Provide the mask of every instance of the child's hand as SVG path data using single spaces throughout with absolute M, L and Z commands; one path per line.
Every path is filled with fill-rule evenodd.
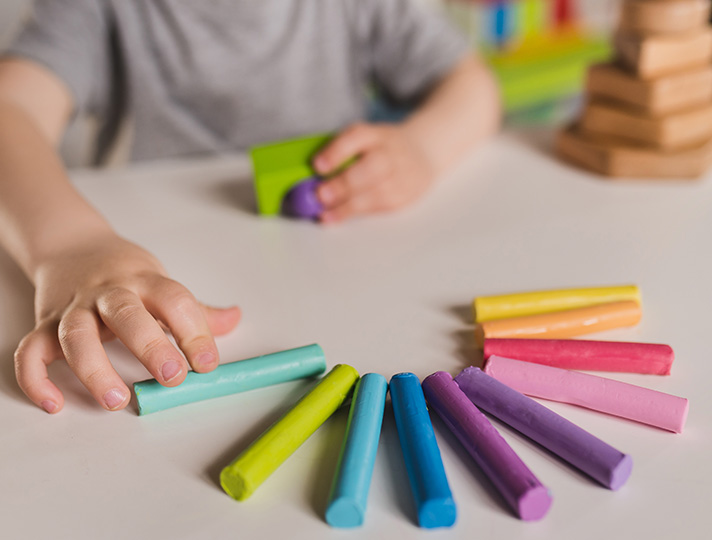
M 314 159 L 314 168 L 322 175 L 331 174 L 351 158 L 358 158 L 355 163 L 322 183 L 318 188 L 317 195 L 325 208 L 319 219 L 325 223 L 338 222 L 354 216 L 394 210 L 409 204 L 425 193 L 435 177 L 433 168 L 416 142 L 409 134 L 405 127 L 398 125 L 357 124 L 345 130 L 326 146 Z
M 36 294 L 35 309 L 37 322 L 35 329 L 22 340 L 15 354 L 16 377 L 21 388 L 33 402 L 51 413 L 60 411 L 64 401 L 61 391 L 48 379 L 47 365 L 57 359 L 64 358 L 76 375 L 101 405 L 108 410 L 122 409 L 129 403 L 130 391 L 110 363 L 101 342 L 118 337 L 160 383 L 166 386 L 176 386 L 184 380 L 189 364 L 198 372 L 210 371 L 218 365 L 218 353 L 213 336 L 229 332 L 241 318 L 239 308 L 217 309 L 200 305 L 186 288 L 167 277 L 164 270 L 155 258 L 139 247 L 112 234 L 89 242 L 57 255 L 40 265 L 35 275 Z M 178 345 L 174 346 L 164 332 L 162 325 L 171 331 Z

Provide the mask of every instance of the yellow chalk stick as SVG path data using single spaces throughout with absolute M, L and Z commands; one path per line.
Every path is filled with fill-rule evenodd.
M 597 287 L 586 288 L 538 291 L 475 298 L 473 304 L 474 322 L 482 322 L 492 320 L 545 313 L 582 307 L 605 303 L 631 300 L 641 304 L 640 292 L 637 286 L 633 285 Z
M 305 395 L 279 420 L 263 433 L 231 463 L 222 470 L 220 476 L 221 485 L 226 493 L 237 500 L 246 500 L 263 481 L 270 475 L 322 424 L 340 407 L 359 377 L 358 372 L 350 365 L 340 364 L 334 367 L 312 390 Z
M 635 326 L 641 319 L 641 309 L 640 304 L 634 301 L 620 301 L 562 311 L 487 321 L 477 324 L 475 328 L 475 338 L 481 348 L 485 338 L 537 338 L 562 339 L 627 326 Z

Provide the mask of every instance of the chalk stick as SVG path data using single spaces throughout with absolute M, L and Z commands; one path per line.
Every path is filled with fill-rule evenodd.
M 605 136 L 613 136 L 639 143 L 667 149 L 675 149 L 706 141 L 712 137 L 712 102 L 680 111 L 668 113 L 664 115 L 652 115 L 610 102 L 591 101 L 584 108 L 579 124 L 582 132 Z
M 492 356 L 501 356 L 538 364 L 547 365 L 564 369 L 669 375 L 674 358 L 673 350 L 669 345 L 644 343 L 561 339 L 523 339 L 493 338 L 484 340 L 483 352 L 485 360 Z
M 316 192 L 317 187 L 320 182 L 318 178 L 309 178 L 293 186 L 286 194 L 282 202 L 282 213 L 288 216 L 306 219 L 312 219 L 317 217 L 323 212 L 323 206 L 317 197 Z
M 690 179 L 697 178 L 707 171 L 712 161 L 712 139 L 681 149 L 667 150 L 643 146 L 627 141 L 610 137 L 594 137 L 589 134 L 585 134 L 574 124 L 559 132 L 556 141 L 556 153 L 564 160 L 587 170 L 614 178 L 675 179 Z
M 361 377 L 356 385 L 349 413 L 346 431 L 325 514 L 326 522 L 333 527 L 342 528 L 351 528 L 361 526 L 364 520 L 368 496 L 382 424 L 387 388 L 387 383 L 384 377 L 375 373 L 369 373 Z
M 614 34 L 614 45 L 620 61 L 640 77 L 649 78 L 680 71 L 709 64 L 712 59 L 712 28 L 707 27 L 702 30 L 680 34 L 639 34 L 620 30 Z
M 476 297 L 473 302 L 473 310 L 475 323 L 491 320 L 546 313 L 610 302 L 629 300 L 641 303 L 640 291 L 636 285 L 612 286 L 533 291 L 508 294 Z
M 428 376 L 421 385 L 428 403 L 463 445 L 518 517 L 526 521 L 534 521 L 543 518 L 550 508 L 552 501 L 551 493 L 534 475 L 489 421 L 466 396 L 448 373 L 440 371 Z
M 657 427 L 677 433 L 681 433 L 688 413 L 689 403 L 687 399 L 626 383 L 598 376 L 496 356 L 490 356 L 485 365 L 485 373 L 523 394 L 544 399 L 572 404 Z
M 646 33 L 679 33 L 697 30 L 707 25 L 710 9 L 710 2 L 706 0 L 627 0 L 620 3 L 620 14 L 619 27 L 630 31 Z
M 616 449 L 542 405 L 491 377 L 478 368 L 467 367 L 454 380 L 475 405 L 496 417 L 585 473 L 609 489 L 616 490 L 624 485 L 632 472 L 632 458 Z
M 393 376 L 390 381 L 390 392 L 397 429 L 407 471 L 416 506 L 419 525 L 423 528 L 450 527 L 456 522 L 456 506 L 451 493 L 419 380 L 413 373 L 401 373 Z
M 485 321 L 475 326 L 475 338 L 481 348 L 485 338 L 568 338 L 638 324 L 641 317 L 641 306 L 635 301 L 621 301 L 549 313 Z
M 648 114 L 659 115 L 708 104 L 712 101 L 712 66 L 708 65 L 676 73 L 665 75 L 650 79 L 640 79 L 613 63 L 592 65 L 587 72 L 586 88 L 591 98 L 613 100 L 626 104 Z
M 236 500 L 245 500 L 320 426 L 341 406 L 359 377 L 357 371 L 349 365 L 339 364 L 334 367 L 316 386 L 299 400 L 285 415 L 259 436 L 256 440 L 221 471 L 220 482 L 224 491 Z
M 164 387 L 154 379 L 134 383 L 133 387 L 137 398 L 139 415 L 144 415 L 185 404 L 246 391 L 302 378 L 311 377 L 324 373 L 326 366 L 324 353 L 318 343 L 306 346 L 292 349 L 234 362 L 219 365 L 216 369 L 208 373 L 189 372 L 183 382 L 175 387 Z

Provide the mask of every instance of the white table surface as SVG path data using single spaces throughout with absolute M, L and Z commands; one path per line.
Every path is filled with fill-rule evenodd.
M 634 458 L 633 476 L 618 493 L 604 489 L 498 422 L 494 423 L 541 481 L 552 489 L 555 501 L 547 518 L 535 524 L 516 520 L 440 421 L 433 421 L 460 516 L 454 529 L 434 531 L 418 530 L 390 407 L 386 412 L 365 526 L 359 531 L 332 530 L 322 517 L 346 419 L 346 410 L 336 414 L 267 480 L 249 501 L 238 503 L 223 493 L 216 481 L 220 470 L 309 387 L 307 382 L 290 383 L 138 417 L 135 403 L 117 414 L 100 410 L 62 362 L 51 366 L 51 375 L 67 396 L 63 413 L 51 417 L 32 405 L 16 387 L 11 356 L 18 341 L 33 325 L 31 286 L 5 254 L 0 254 L 0 531 L 2 538 L 289 538 L 404 537 L 510 539 L 709 538 L 712 489 L 710 306 L 712 299 L 712 175 L 699 181 L 609 182 L 552 160 L 548 147 L 549 135 L 508 133 L 484 147 L 415 206 L 398 214 L 353 221 L 333 228 L 255 216 L 248 162 L 239 156 L 202 161 L 154 163 L 117 171 L 77 171 L 72 175 L 78 187 L 122 233 L 157 254 L 171 274 L 204 301 L 220 305 L 240 304 L 245 316 L 235 333 L 217 340 L 223 363 L 318 341 L 325 348 L 328 365 L 350 363 L 362 373 L 412 371 L 422 378 L 439 369 L 454 373 L 476 360 L 469 305 L 474 296 L 536 289 L 634 283 L 642 287 L 644 319 L 638 327 L 599 334 L 595 338 L 669 343 L 677 355 L 670 377 L 617 374 L 615 378 L 690 398 L 691 406 L 685 433 L 678 435 L 559 403 L 550 407 Z M 111 360 L 128 383 L 147 378 L 146 371 L 120 344 L 107 345 Z

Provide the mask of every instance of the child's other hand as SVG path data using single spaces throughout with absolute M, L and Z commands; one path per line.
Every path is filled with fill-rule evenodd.
M 57 255 L 40 265 L 35 275 L 36 295 L 35 299 L 36 327 L 21 342 L 15 354 L 16 375 L 19 385 L 32 401 L 50 413 L 61 411 L 64 401 L 62 393 L 48 377 L 47 365 L 58 359 L 65 359 L 78 378 L 106 410 L 124 409 L 130 399 L 130 390 L 112 366 L 101 343 L 117 336 L 159 382 L 166 386 L 176 386 L 185 379 L 189 363 L 196 372 L 207 372 L 218 366 L 218 352 L 212 336 L 227 333 L 239 322 L 239 308 L 217 309 L 199 304 L 186 288 L 167 277 L 163 268 L 152 255 L 135 245 L 112 234 L 100 237 Z M 165 334 L 163 326 L 171 331 L 178 345 L 174 346 Z
M 314 159 L 314 168 L 322 175 L 332 174 L 343 164 L 353 158 L 357 158 L 356 162 L 323 182 L 316 191 L 324 209 L 319 219 L 324 223 L 334 223 L 355 216 L 395 210 L 407 205 L 423 195 L 435 178 L 434 170 L 415 140 L 402 125 L 374 124 L 357 124 L 348 128 L 328 144 Z

